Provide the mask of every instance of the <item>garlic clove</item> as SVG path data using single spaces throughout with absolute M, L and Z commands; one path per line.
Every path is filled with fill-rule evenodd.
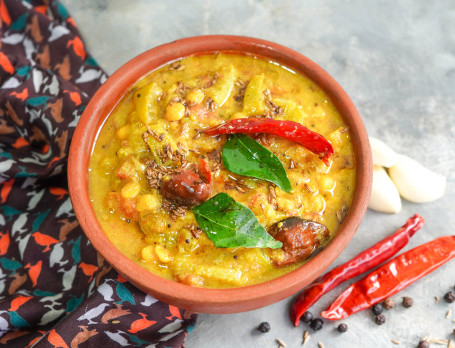
M 392 166 L 396 163 L 398 154 L 382 141 L 378 139 L 373 137 L 369 137 L 372 153 L 373 160 L 373 164 L 381 166 L 388 168 Z
M 395 184 L 401 196 L 411 202 L 420 203 L 430 202 L 440 198 L 444 195 L 446 180 L 445 176 L 436 173 L 424 167 L 416 161 L 404 155 L 399 155 L 398 158 L 397 163 L 389 169 L 389 174 L 392 180 Z
M 401 199 L 398 191 L 394 184 L 383 167 L 374 165 L 373 170 L 373 178 L 372 189 L 369 203 L 368 208 L 381 212 L 386 213 L 398 213 L 401 209 Z

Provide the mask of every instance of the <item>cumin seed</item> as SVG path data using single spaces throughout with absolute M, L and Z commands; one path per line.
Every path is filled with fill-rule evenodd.
M 276 338 L 276 340 L 280 346 L 281 347 L 287 347 L 285 343 L 279 338 Z
M 302 345 L 305 345 L 308 341 L 310 338 L 310 336 L 308 330 L 305 330 L 303 337 Z

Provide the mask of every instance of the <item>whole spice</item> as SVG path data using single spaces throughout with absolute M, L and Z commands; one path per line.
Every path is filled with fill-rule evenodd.
M 444 295 L 444 298 L 447 303 L 453 303 L 455 300 L 455 294 L 452 292 L 450 291 Z
M 267 322 L 263 322 L 261 323 L 260 323 L 257 329 L 262 332 L 265 333 L 269 332 L 270 330 L 270 324 Z
M 313 319 L 310 323 L 310 327 L 314 330 L 317 331 L 323 328 L 323 323 L 322 319 L 318 318 L 315 318 L 317 319 Z
M 455 257 L 455 236 L 444 236 L 419 246 L 413 249 L 401 254 L 378 268 L 363 279 L 353 284 L 338 297 L 327 310 L 321 313 L 321 317 L 332 320 L 342 319 L 371 306 L 400 291 L 417 280 L 433 271 L 448 261 Z
M 309 323 L 313 319 L 313 315 L 310 311 L 306 311 L 303 315 L 302 317 L 302 321 L 305 323 Z
M 417 347 L 418 348 L 429 348 L 430 346 L 429 342 L 423 340 L 421 341 L 420 341 Z
M 412 298 L 408 297 L 403 297 L 402 302 L 403 307 L 408 308 L 410 308 L 413 304 L 414 302 Z
M 378 315 L 382 313 L 383 309 L 383 307 L 381 303 L 377 303 L 372 306 L 372 312 L 376 315 Z
M 287 347 L 286 346 L 286 345 L 281 339 L 277 338 L 276 339 L 277 343 L 279 344 L 279 348 Z
M 266 118 L 253 117 L 251 118 L 235 119 L 204 131 L 208 135 L 230 134 L 239 133 L 247 134 L 264 133 L 270 134 L 290 140 L 294 142 L 298 143 L 310 151 L 318 155 L 323 160 L 326 165 L 330 165 L 328 159 L 334 152 L 331 144 L 321 135 L 308 129 L 297 122 L 277 120 Z
M 386 320 L 384 315 L 380 314 L 375 317 L 375 322 L 377 325 L 381 325 L 385 323 Z
M 388 310 L 392 309 L 393 307 L 394 309 L 395 304 L 394 300 L 390 299 L 392 298 L 389 298 L 385 299 L 383 303 L 383 307 Z
M 348 329 L 348 328 L 347 324 L 343 323 L 342 323 L 338 325 L 337 330 L 338 332 L 343 333 L 347 331 Z
M 309 341 L 310 337 L 308 330 L 305 330 L 303 337 L 302 344 L 303 345 L 304 345 Z
M 346 263 L 339 266 L 317 279 L 309 286 L 304 291 L 300 293 L 296 301 L 291 308 L 291 319 L 295 326 L 299 326 L 300 317 L 320 298 L 325 294 L 343 282 L 359 275 L 380 264 L 395 254 L 405 246 L 409 240 L 424 224 L 424 219 L 416 213 L 413 217 L 409 218 L 405 224 L 394 233 L 366 250 L 362 252 Z

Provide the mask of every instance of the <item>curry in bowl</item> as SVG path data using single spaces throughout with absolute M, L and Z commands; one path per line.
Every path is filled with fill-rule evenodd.
M 109 239 L 124 255 L 144 268 L 162 277 L 195 287 L 220 288 L 238 287 L 259 283 L 278 277 L 299 267 L 325 246 L 336 234 L 350 206 L 354 192 L 356 170 L 349 129 L 326 94 L 312 81 L 275 62 L 252 56 L 220 53 L 187 57 L 157 69 L 139 81 L 123 98 L 107 119 L 98 136 L 90 159 L 89 188 L 92 205 L 98 220 Z

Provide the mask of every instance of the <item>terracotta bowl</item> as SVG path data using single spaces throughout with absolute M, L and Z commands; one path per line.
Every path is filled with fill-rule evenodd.
M 372 178 L 372 163 L 370 147 L 365 127 L 359 114 L 350 98 L 337 82 L 323 69 L 302 54 L 280 45 L 270 42 L 253 38 L 234 36 L 201 36 L 178 40 L 152 49 L 132 59 L 115 72 L 96 93 L 86 108 L 75 131 L 70 150 L 68 169 L 70 194 L 76 215 L 88 238 L 99 253 L 121 274 L 129 281 L 143 291 L 166 303 L 196 312 L 215 313 L 231 313 L 247 311 L 263 307 L 281 300 L 297 292 L 316 278 L 329 266 L 347 245 L 355 233 L 366 211 L 370 193 Z M 151 273 L 128 259 L 112 244 L 99 225 L 91 206 L 88 189 L 88 174 L 89 160 L 98 132 L 111 112 L 122 97 L 136 82 L 156 68 L 183 57 L 195 54 L 219 52 L 221 51 L 247 53 L 276 61 L 311 79 L 327 93 L 349 127 L 351 132 L 357 168 L 356 186 L 353 201 L 348 213 L 336 236 L 325 249 L 303 266 L 283 276 L 260 284 L 230 289 L 209 289 L 192 287 L 165 279 Z

